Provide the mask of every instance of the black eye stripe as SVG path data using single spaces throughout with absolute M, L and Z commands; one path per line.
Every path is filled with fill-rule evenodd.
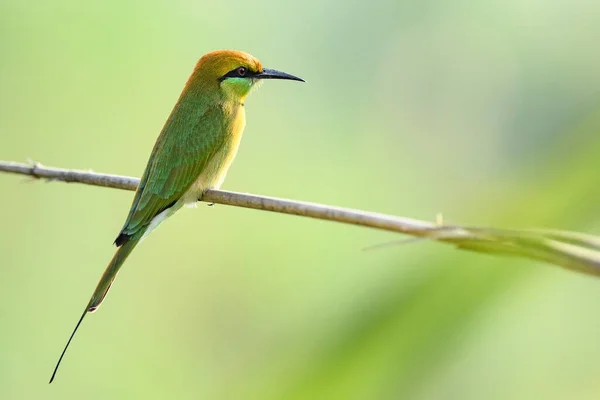
M 219 78 L 219 81 L 222 81 L 228 78 L 248 78 L 253 76 L 257 74 L 257 72 L 254 72 L 247 68 L 242 66 L 240 66 L 230 71 L 226 74 Z M 244 73 L 240 73 L 243 68 Z

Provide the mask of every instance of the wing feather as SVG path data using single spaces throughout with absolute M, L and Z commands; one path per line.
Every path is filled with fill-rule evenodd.
M 196 103 L 183 103 L 177 105 L 166 123 L 154 147 L 145 171 L 137 190 L 127 219 L 115 243 L 119 246 L 125 242 L 130 236 L 147 227 L 154 217 L 167 208 L 171 207 L 191 186 L 196 180 L 211 158 L 223 145 L 226 136 L 223 131 L 223 111 L 220 106 L 201 107 Z

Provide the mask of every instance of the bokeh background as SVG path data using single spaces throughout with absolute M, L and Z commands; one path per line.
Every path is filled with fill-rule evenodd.
M 157 136 L 198 57 L 211 50 L 229 48 L 249 51 L 267 66 L 302 76 L 308 83 L 268 82 L 247 101 L 248 122 L 241 149 L 224 185 L 226 189 L 344 206 L 431 220 L 441 211 L 448 222 L 497 227 L 550 227 L 600 234 L 600 2 L 571 0 L 377 1 L 150 1 L 0 0 L 0 159 L 22 161 L 29 158 L 47 165 L 139 176 Z M 53 385 L 47 383 L 58 356 L 114 249 L 111 245 L 126 216 L 133 193 L 72 184 L 32 182 L 23 177 L 0 174 L 0 398 L 5 399 L 579 399 L 600 399 L 600 281 L 546 264 L 463 252 L 441 244 L 422 242 L 363 252 L 365 246 L 403 238 L 399 235 L 321 221 L 222 206 L 184 209 L 154 232 L 130 257 L 101 310 L 85 320 Z

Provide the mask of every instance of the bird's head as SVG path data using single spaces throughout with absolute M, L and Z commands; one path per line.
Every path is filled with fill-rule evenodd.
M 188 87 L 195 86 L 199 89 L 204 90 L 208 89 L 219 93 L 231 100 L 242 102 L 254 87 L 263 79 L 280 79 L 300 81 L 304 82 L 301 78 L 276 70 L 263 68 L 260 61 L 248 53 L 230 50 L 222 50 L 209 53 L 200 58 L 188 83 Z

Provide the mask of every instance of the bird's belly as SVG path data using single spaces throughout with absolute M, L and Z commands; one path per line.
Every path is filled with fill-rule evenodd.
M 226 176 L 229 167 L 235 155 L 225 158 L 221 154 L 216 154 L 209 162 L 203 171 L 200 175 L 188 190 L 182 197 L 182 201 L 186 207 L 195 207 L 198 200 L 204 191 L 208 189 L 218 189 L 222 184 Z

